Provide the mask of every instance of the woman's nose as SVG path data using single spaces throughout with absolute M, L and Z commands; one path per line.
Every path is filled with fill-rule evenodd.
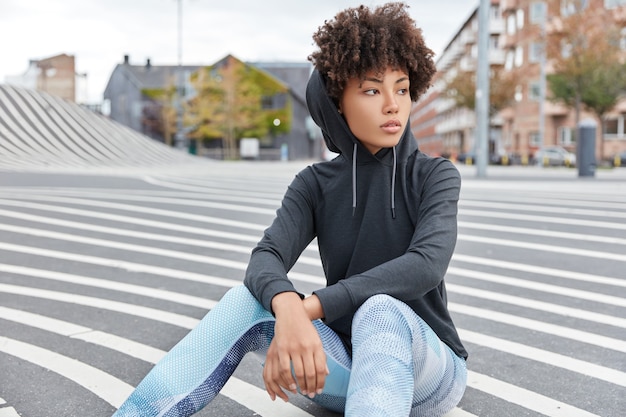
M 399 110 L 399 106 L 395 99 L 391 98 L 390 98 L 386 103 L 383 110 L 385 114 L 393 114 L 398 112 Z

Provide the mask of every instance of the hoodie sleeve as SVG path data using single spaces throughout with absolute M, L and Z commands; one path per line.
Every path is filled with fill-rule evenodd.
M 343 316 L 354 313 L 362 303 L 372 296 L 378 294 L 387 294 L 405 302 L 410 302 L 419 298 L 439 286 L 443 279 L 455 247 L 457 235 L 457 209 L 461 180 L 458 170 L 448 160 L 438 159 L 434 161 L 436 165 L 426 172 L 422 170 L 414 173 L 409 183 L 413 188 L 407 192 L 411 194 L 409 204 L 417 203 L 415 229 L 409 246 L 404 254 L 359 274 L 348 277 L 328 287 L 315 291 L 324 309 L 326 321 L 331 322 Z
M 292 181 L 286 192 L 281 205 L 271 226 L 265 230 L 263 238 L 252 252 L 243 283 L 268 311 L 272 311 L 271 302 L 274 296 L 283 292 L 297 292 L 294 286 L 287 276 L 287 272 L 292 268 L 298 258 L 314 237 L 314 221 L 311 200 L 301 173 Z

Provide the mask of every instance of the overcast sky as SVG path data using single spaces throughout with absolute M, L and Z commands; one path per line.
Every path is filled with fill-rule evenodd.
M 41 59 L 63 53 L 75 56 L 77 72 L 87 74 L 87 82 L 77 93 L 79 101 L 99 102 L 110 75 L 116 64 L 121 63 L 125 54 L 129 54 L 131 64 L 143 64 L 149 58 L 154 65 L 175 65 L 178 61 L 178 0 L 0 0 L 0 82 L 5 82 L 5 76 L 24 74 L 30 59 Z M 212 64 L 229 53 L 245 61 L 275 61 L 304 62 L 313 49 L 311 35 L 327 19 L 346 7 L 382 4 L 386 1 L 352 0 L 182 0 L 182 64 Z M 423 30 L 427 44 L 439 55 L 456 31 L 478 5 L 479 0 L 408 0 L 411 15 Z

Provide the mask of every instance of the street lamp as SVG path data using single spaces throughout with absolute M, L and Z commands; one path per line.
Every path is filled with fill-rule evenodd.
M 481 0 L 478 13 L 479 21 L 478 58 L 477 68 L 476 99 L 476 155 L 477 177 L 486 177 L 487 173 L 488 153 L 489 119 L 489 13 L 491 6 L 491 1 L 487 0 Z
M 184 85 L 184 75 L 182 69 L 182 0 L 177 0 L 178 4 L 178 59 L 176 75 L 176 102 L 177 122 L 177 126 L 175 138 L 175 146 L 180 149 L 187 148 L 185 131 L 183 129 L 183 109 Z
M 539 138 L 541 142 L 541 146 L 545 145 L 544 141 L 545 131 L 545 111 L 546 89 L 546 80 L 547 40 L 546 31 L 547 17 L 547 4 L 544 2 L 540 2 L 534 7 L 537 7 L 540 14 L 541 47 L 540 58 L 540 78 L 539 91 L 540 95 L 539 100 L 539 124 L 538 128 L 539 132 Z

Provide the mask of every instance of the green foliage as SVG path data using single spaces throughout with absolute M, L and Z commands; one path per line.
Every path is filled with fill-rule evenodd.
M 605 114 L 615 107 L 620 97 L 626 91 L 626 65 L 622 64 L 618 61 L 601 64 L 588 74 L 589 80 L 588 85 L 583 92 L 581 96 L 581 100 L 584 105 L 595 113 L 600 120 Z
M 557 73 L 547 75 L 547 83 L 551 93 L 551 100 L 562 103 L 569 107 L 575 107 L 576 103 L 578 89 L 576 83 L 576 81 L 562 73 Z
M 552 34 L 549 40 L 549 57 L 553 63 L 554 73 L 547 76 L 548 85 L 551 92 L 551 100 L 559 102 L 576 109 L 577 123 L 580 116 L 580 107 L 584 106 L 600 119 L 615 106 L 626 89 L 626 70 L 619 44 L 620 31 L 609 11 L 599 8 L 575 8 L 575 12 L 559 21 L 559 30 Z
M 262 140 L 268 136 L 288 132 L 291 125 L 291 107 L 289 101 L 288 88 L 270 75 L 230 56 L 214 65 L 198 71 L 191 80 L 197 94 L 186 106 L 186 123 L 195 127 L 190 137 L 199 140 L 222 139 L 227 151 L 227 158 L 231 159 L 236 158 L 237 144 L 238 140 L 244 137 L 256 137 Z M 284 97 L 284 106 L 274 106 L 277 97 Z M 277 119 L 281 121 L 277 127 L 273 122 Z

